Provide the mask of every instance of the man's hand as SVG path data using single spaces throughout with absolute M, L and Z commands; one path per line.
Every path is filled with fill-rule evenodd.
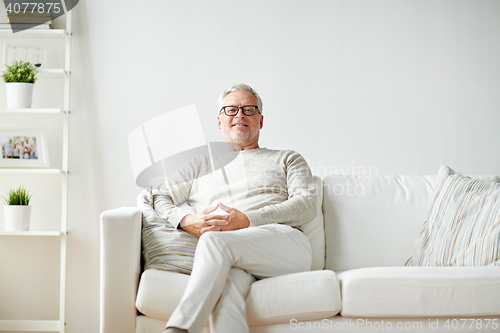
M 187 215 L 181 220 L 180 224 L 180 228 L 194 236 L 198 238 L 202 235 L 202 230 L 211 227 L 221 228 L 228 225 L 230 223 L 226 220 L 213 219 L 214 215 L 209 215 L 218 208 L 218 204 L 216 204 L 201 210 L 195 214 Z
M 225 231 L 236 230 L 249 227 L 250 226 L 250 222 L 247 216 L 243 213 L 235 208 L 231 208 L 226 206 L 219 202 L 215 207 L 214 211 L 218 208 L 220 208 L 228 214 L 224 215 L 214 215 L 210 217 L 204 221 L 211 225 L 201 228 L 200 235 L 208 231 Z

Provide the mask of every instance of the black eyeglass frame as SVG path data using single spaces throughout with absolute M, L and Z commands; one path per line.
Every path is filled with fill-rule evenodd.
M 260 115 L 261 113 L 259 107 L 255 105 L 246 105 L 242 107 L 232 106 L 223 106 L 219 112 L 220 115 L 223 111 L 225 115 L 231 117 L 231 116 L 235 116 L 241 111 L 244 115 L 249 116 L 255 115 L 257 112 L 258 111 Z M 225 109 L 229 107 L 233 108 L 237 108 L 237 112 L 233 115 L 229 115 L 227 114 Z M 249 114 L 245 113 L 244 108 L 247 107 L 251 107 L 255 107 L 255 112 L 251 114 Z

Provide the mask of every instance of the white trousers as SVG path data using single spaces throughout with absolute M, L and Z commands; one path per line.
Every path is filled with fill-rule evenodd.
M 216 232 L 207 232 L 199 238 L 194 258 L 193 269 L 181 301 L 169 319 L 167 327 L 175 327 L 187 330 L 191 333 L 197 333 L 201 332 L 210 316 L 210 329 L 212 333 L 235 332 L 249 332 L 246 319 L 245 298 L 250 288 L 250 284 L 258 279 L 311 270 L 312 259 L 311 248 L 308 239 L 302 232 L 287 225 L 275 224 L 269 224 L 234 231 Z

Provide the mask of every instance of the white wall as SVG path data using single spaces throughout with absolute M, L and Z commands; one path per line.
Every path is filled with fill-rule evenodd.
M 230 85 L 244 81 L 258 90 L 264 101 L 264 124 L 260 146 L 279 149 L 295 149 L 304 155 L 317 175 L 332 171 L 379 174 L 435 174 L 442 163 L 468 174 L 500 174 L 500 155 L 497 148 L 500 136 L 497 126 L 500 120 L 500 2 L 493 0 L 370 0 L 176 1 L 82 0 L 74 10 L 70 180 L 70 219 L 67 326 L 69 333 L 98 332 L 99 214 L 106 209 L 134 205 L 137 192 L 128 159 L 127 138 L 131 131 L 145 121 L 167 111 L 190 104 L 197 104 L 208 141 L 221 139 L 216 126 L 217 96 Z

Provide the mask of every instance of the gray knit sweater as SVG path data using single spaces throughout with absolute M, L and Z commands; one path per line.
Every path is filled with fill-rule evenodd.
M 169 179 L 164 189 L 153 191 L 155 210 L 173 226 L 177 228 L 183 217 L 218 202 L 241 211 L 249 218 L 251 226 L 273 223 L 279 223 L 298 228 L 315 217 L 316 213 L 316 190 L 308 164 L 299 153 L 289 150 L 272 150 L 264 148 L 258 148 L 240 151 L 234 159 L 222 169 L 212 172 L 212 163 L 207 157 L 201 157 L 193 160 L 179 169 L 173 177 Z M 215 159 L 215 165 L 221 162 Z

